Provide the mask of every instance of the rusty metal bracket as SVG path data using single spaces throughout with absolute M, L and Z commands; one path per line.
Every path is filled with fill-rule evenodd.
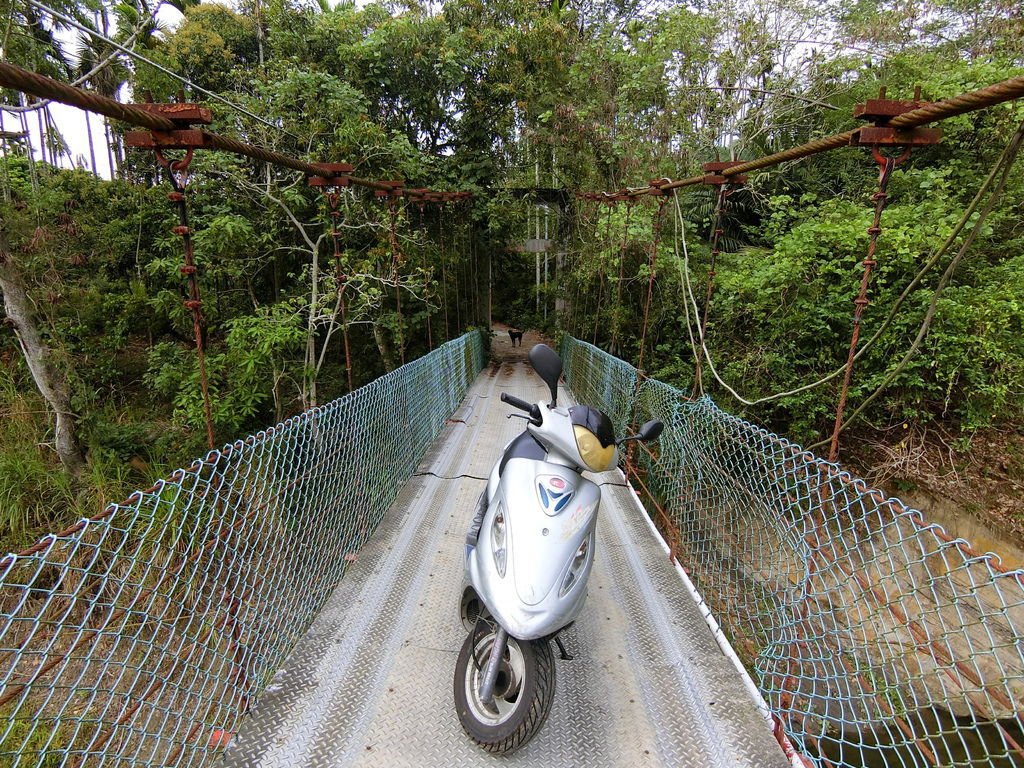
M 671 180 L 667 178 L 660 178 L 658 179 L 653 179 L 649 181 L 649 185 L 650 189 L 649 194 L 656 196 L 664 196 L 667 192 L 662 188 L 671 183 Z
M 183 149 L 190 150 L 211 146 L 211 139 L 203 130 L 190 127 L 194 125 L 209 125 L 212 121 L 212 111 L 208 108 L 189 103 L 139 103 L 130 106 L 171 121 L 179 127 L 174 130 L 161 131 L 157 130 L 146 130 L 130 131 L 125 134 L 125 145 L 131 147 L 154 150 L 169 149 Z
M 427 196 L 430 190 L 426 188 L 408 188 L 404 190 L 407 199 L 414 201 L 421 212 L 424 210 L 425 205 L 428 201 Z
M 913 100 L 895 100 L 886 98 L 886 87 L 881 87 L 878 99 L 869 99 L 865 103 L 856 105 L 852 116 L 874 124 L 856 130 L 849 141 L 849 146 L 876 146 L 885 145 L 910 146 L 930 146 L 938 143 L 942 137 L 942 130 L 938 128 L 897 128 L 889 125 L 890 121 L 899 116 L 930 105 L 932 102 L 920 101 L 921 87 L 916 86 Z
M 390 181 L 381 181 L 377 183 L 382 187 L 375 190 L 374 195 L 378 198 L 388 198 L 392 200 L 404 196 L 404 180 L 392 180 Z
M 349 187 L 351 184 L 351 179 L 349 175 L 353 169 L 352 164 L 340 163 L 317 163 L 316 166 L 325 176 L 309 176 L 308 183 L 310 187 L 340 188 Z
M 942 139 L 942 130 L 938 128 L 919 128 L 899 130 L 888 126 L 866 126 L 856 131 L 850 141 L 850 146 L 875 146 L 886 145 L 909 146 L 928 146 L 937 144 Z
M 169 160 L 160 149 L 155 149 L 155 155 L 158 163 L 169 171 L 171 181 L 175 191 L 168 196 L 172 202 L 180 202 L 180 197 L 188 183 L 190 166 L 194 156 L 193 148 L 188 148 L 185 155 L 177 160 Z M 177 194 L 179 197 L 172 196 Z
M 130 147 L 153 150 L 170 149 L 185 149 L 208 148 L 212 146 L 209 134 L 200 129 L 185 128 L 171 131 L 130 131 L 125 134 L 125 144 Z
M 723 161 L 719 162 L 708 162 L 703 164 L 702 168 L 705 174 L 702 181 L 703 184 L 715 186 L 720 186 L 726 184 L 745 184 L 747 181 L 747 174 L 736 174 L 728 177 L 721 174 L 721 172 L 730 168 L 741 165 L 745 161 Z
M 168 119 L 184 127 L 198 124 L 207 125 L 212 123 L 213 115 L 211 109 L 192 103 L 135 103 L 127 106 L 146 111 L 154 115 Z

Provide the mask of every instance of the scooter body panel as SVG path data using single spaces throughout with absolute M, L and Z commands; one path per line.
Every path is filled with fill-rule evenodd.
M 570 468 L 557 463 L 512 457 L 506 464 L 500 478 L 493 471 L 488 485 L 489 501 L 476 546 L 467 551 L 466 578 L 492 616 L 514 637 L 525 640 L 537 639 L 554 633 L 575 619 L 584 604 L 588 577 L 593 563 L 596 522 L 600 499 L 600 488 Z M 504 535 L 497 534 L 495 527 L 499 513 L 504 521 Z M 504 549 L 504 556 L 496 555 L 496 549 Z M 504 574 L 498 564 L 504 560 Z

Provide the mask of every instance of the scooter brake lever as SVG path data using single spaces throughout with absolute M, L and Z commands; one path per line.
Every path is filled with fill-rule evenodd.
M 530 421 L 531 419 L 530 415 L 515 413 L 507 414 L 506 418 L 521 418 Z

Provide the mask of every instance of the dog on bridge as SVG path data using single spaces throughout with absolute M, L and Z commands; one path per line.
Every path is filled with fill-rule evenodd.
M 516 344 L 517 339 L 521 348 L 522 345 L 522 339 L 525 331 L 515 329 L 513 328 L 509 328 L 509 335 L 514 348 Z

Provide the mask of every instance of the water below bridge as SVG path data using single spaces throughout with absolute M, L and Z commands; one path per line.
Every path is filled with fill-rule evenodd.
M 604 485 L 596 560 L 584 613 L 563 636 L 572 660 L 557 660 L 557 694 L 546 726 L 530 744 L 510 757 L 496 758 L 477 748 L 462 731 L 453 705 L 452 672 L 465 634 L 458 617 L 465 532 L 489 470 L 505 444 L 523 428 L 522 420 L 505 418 L 511 410 L 498 399 L 503 391 L 534 402 L 544 397 L 544 386 L 523 360 L 508 354 L 479 377 L 340 585 L 242 725 L 224 757 L 227 766 L 451 766 L 458 765 L 631 766 L 784 766 L 789 765 L 749 688 L 714 638 L 685 584 L 618 470 L 594 478 Z M 504 335 L 496 339 L 498 354 L 512 352 Z

